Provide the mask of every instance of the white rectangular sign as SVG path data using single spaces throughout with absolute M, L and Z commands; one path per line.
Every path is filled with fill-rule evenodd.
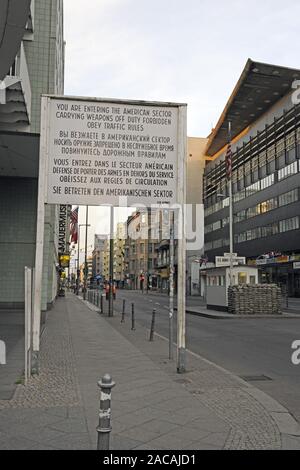
M 230 257 L 229 257 L 223 256 L 225 257 L 216 257 L 215 260 L 216 267 L 226 267 L 230 266 Z M 246 264 L 246 258 L 233 256 L 232 258 L 233 264 L 233 266 L 244 265 Z
M 299 269 L 300 271 L 300 262 L 294 262 L 293 264 L 293 268 L 294 270 L 298 270 Z
M 120 197 L 127 197 L 128 205 L 140 203 L 147 205 L 178 202 L 178 131 L 179 105 L 159 105 L 143 103 L 109 102 L 59 97 L 48 97 L 48 104 L 46 108 L 47 120 L 46 161 L 46 187 L 45 202 L 56 204 L 101 205 L 120 205 Z

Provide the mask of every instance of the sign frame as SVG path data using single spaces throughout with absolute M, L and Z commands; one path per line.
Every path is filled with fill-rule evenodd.
M 38 196 L 35 263 L 35 274 L 34 278 L 35 288 L 33 315 L 33 339 L 32 370 L 38 373 L 39 367 L 40 333 L 41 313 L 43 262 L 45 205 L 47 186 L 47 177 L 49 161 L 49 145 L 50 125 L 49 112 L 51 99 L 61 100 L 80 101 L 95 103 L 117 104 L 155 107 L 178 108 L 177 135 L 177 161 L 173 163 L 177 165 L 177 203 L 181 208 L 180 220 L 178 232 L 178 294 L 177 329 L 177 372 L 182 374 L 186 372 L 185 358 L 186 354 L 185 327 L 185 299 L 186 287 L 185 283 L 186 271 L 186 226 L 184 206 L 186 202 L 186 176 L 187 154 L 187 103 L 182 103 L 134 100 L 128 100 L 105 98 L 93 98 L 81 96 L 69 96 L 48 94 L 41 97 L 41 130 L 39 164 Z

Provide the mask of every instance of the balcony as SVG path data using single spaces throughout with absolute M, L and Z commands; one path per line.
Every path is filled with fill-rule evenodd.
M 14 62 L 10 68 L 7 75 L 4 80 L 4 88 L 2 88 L 0 98 L 0 130 L 17 131 L 29 131 L 31 112 L 31 89 L 26 57 L 23 44 L 21 44 L 20 50 Z

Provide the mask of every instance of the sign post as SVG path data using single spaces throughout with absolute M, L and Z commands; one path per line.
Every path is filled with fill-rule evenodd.
M 24 301 L 25 307 L 25 339 L 24 343 L 25 347 L 25 370 L 24 374 L 25 386 L 27 383 L 28 379 L 31 375 L 31 358 L 32 336 L 32 286 L 32 269 L 25 267 L 25 303 Z
M 147 208 L 180 205 L 180 215 L 178 241 L 178 311 L 177 366 L 178 372 L 185 372 L 185 216 L 186 154 L 186 104 L 83 98 L 85 97 L 42 96 L 42 113 L 37 225 L 34 319 L 34 356 L 37 368 L 39 346 L 42 290 L 43 249 L 45 204 L 100 206 L 115 206 L 132 206 L 143 205 Z

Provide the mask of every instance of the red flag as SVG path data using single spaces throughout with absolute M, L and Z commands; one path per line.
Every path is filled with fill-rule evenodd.
M 71 212 L 70 219 L 70 229 L 71 239 L 71 243 L 73 242 L 76 244 L 78 240 L 78 213 L 79 207 L 77 207 Z
M 230 180 L 232 175 L 232 155 L 231 144 L 229 141 L 228 145 L 225 159 L 226 169 L 226 175 L 228 180 Z

